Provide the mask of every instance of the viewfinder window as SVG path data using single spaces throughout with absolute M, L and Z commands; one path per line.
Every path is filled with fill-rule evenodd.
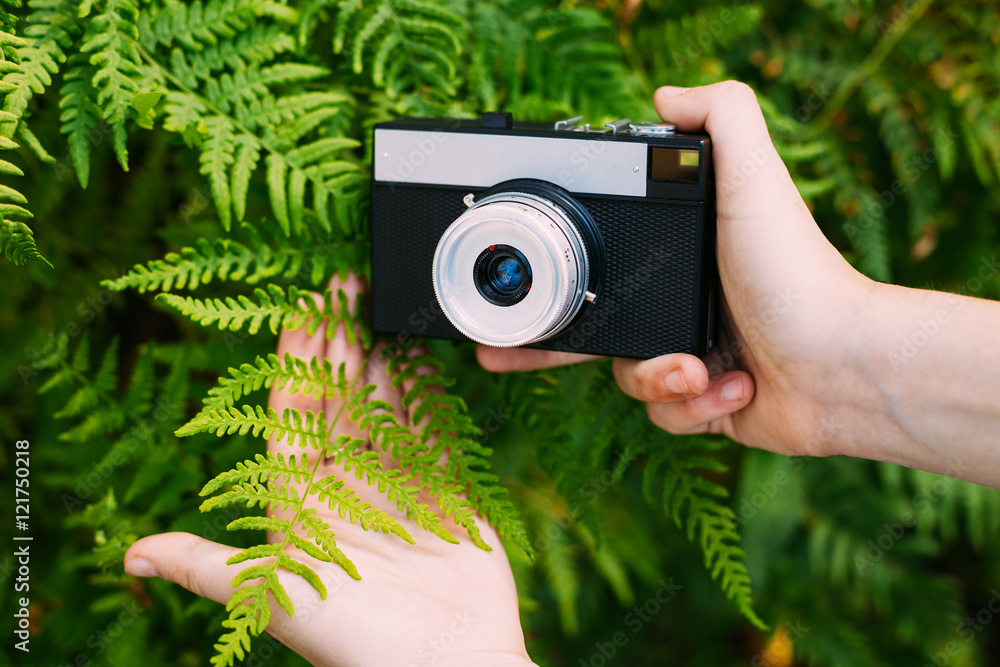
M 653 147 L 651 151 L 651 173 L 653 181 L 667 181 L 697 183 L 699 171 L 700 154 L 698 150 Z

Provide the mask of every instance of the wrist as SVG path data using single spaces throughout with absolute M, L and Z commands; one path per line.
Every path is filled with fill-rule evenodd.
M 864 288 L 858 293 L 856 305 L 848 322 L 848 330 L 841 331 L 845 344 L 840 373 L 827 399 L 825 429 L 830 437 L 833 453 L 912 466 L 920 465 L 918 453 L 912 450 L 912 438 L 900 418 L 899 402 L 901 398 L 897 385 L 902 378 L 900 368 L 908 351 L 900 331 L 911 323 L 918 327 L 921 321 L 934 317 L 933 308 L 927 301 L 927 292 L 875 282 L 866 278 Z
M 883 420 L 890 402 L 879 380 L 884 335 L 875 332 L 884 325 L 876 324 L 890 308 L 897 308 L 898 304 L 886 290 L 889 286 L 874 281 L 851 269 L 850 274 L 838 285 L 837 296 L 827 309 L 831 318 L 826 325 L 828 335 L 819 347 L 821 358 L 808 365 L 806 372 L 811 372 L 811 387 L 806 393 L 809 403 L 810 427 L 804 449 L 809 455 L 824 456 L 839 455 L 874 459 L 873 443 L 884 442 L 891 429 Z

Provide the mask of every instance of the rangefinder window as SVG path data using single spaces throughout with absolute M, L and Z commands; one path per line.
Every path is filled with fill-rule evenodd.
M 698 183 L 700 155 L 698 150 L 654 147 L 651 149 L 651 177 L 653 181 L 664 181 Z

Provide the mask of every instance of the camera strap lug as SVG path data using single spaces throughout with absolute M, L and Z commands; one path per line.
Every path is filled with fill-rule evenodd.
M 627 118 L 623 118 L 606 124 L 605 127 L 610 129 L 613 135 L 617 135 L 628 130 L 631 120 Z
M 581 115 L 555 122 L 554 127 L 554 131 L 560 131 L 571 130 L 583 120 L 583 116 Z
M 467 207 L 472 207 L 475 202 L 473 193 L 469 193 L 463 197 L 463 202 Z

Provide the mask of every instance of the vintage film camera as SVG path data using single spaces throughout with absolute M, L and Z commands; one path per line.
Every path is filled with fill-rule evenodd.
M 626 118 L 595 129 L 578 117 L 551 124 L 514 122 L 510 113 L 485 113 L 480 120 L 406 118 L 379 124 L 374 127 L 371 242 L 373 327 L 375 331 L 423 337 L 472 340 L 498 347 L 520 346 L 645 359 L 676 351 L 703 356 L 710 344 L 715 280 L 715 198 L 710 139 L 707 135 L 676 133 L 673 126 L 661 123 L 632 123 Z

